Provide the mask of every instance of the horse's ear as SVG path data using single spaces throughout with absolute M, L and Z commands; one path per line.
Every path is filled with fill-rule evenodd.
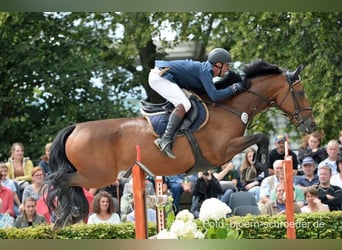
M 288 81 L 289 83 L 293 83 L 297 81 L 298 79 L 299 81 L 299 75 L 303 69 L 304 67 L 304 65 L 300 64 L 302 65 L 299 65 L 295 71 L 289 72 L 288 72 L 287 76 L 288 74 Z

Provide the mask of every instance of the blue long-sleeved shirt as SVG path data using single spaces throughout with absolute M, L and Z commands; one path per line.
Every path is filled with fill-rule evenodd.
M 188 60 L 177 60 L 169 61 L 157 60 L 154 67 L 163 68 L 167 67 L 171 69 L 162 76 L 180 86 L 182 88 L 193 91 L 198 94 L 206 93 L 212 101 L 219 101 L 229 97 L 234 93 L 230 88 L 220 89 L 216 89 L 213 80 L 213 65 L 209 61 L 203 62 Z

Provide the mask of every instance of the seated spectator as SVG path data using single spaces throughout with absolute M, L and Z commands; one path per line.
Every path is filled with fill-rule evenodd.
M 276 191 L 274 187 L 274 183 L 277 182 L 277 184 L 284 183 L 285 174 L 284 171 L 283 161 L 282 160 L 278 160 L 273 164 L 276 164 L 276 168 L 273 180 L 271 177 L 273 176 L 270 176 L 266 178 L 268 183 L 266 183 L 262 184 L 263 190 L 263 191 L 267 194 L 263 196 L 263 200 L 260 200 L 259 207 L 261 207 L 265 204 L 267 204 L 263 202 L 268 202 L 269 200 L 274 201 L 276 200 Z M 305 202 L 304 193 L 304 192 L 301 188 L 294 185 L 294 190 L 293 188 L 294 194 L 294 198 L 296 203 L 299 207 L 303 207 Z M 267 191 L 265 187 L 268 185 L 270 187 Z M 279 162 L 277 161 L 281 161 L 281 165 Z
M 17 185 L 15 185 L 15 182 L 7 177 L 8 175 L 8 169 L 5 163 L 1 162 L 3 163 L 0 163 L 0 172 L 2 173 L 1 182 L 2 185 L 8 188 L 13 192 L 14 202 L 14 216 L 16 216 L 20 214 L 19 207 L 20 209 L 21 202 L 19 198 L 19 196 L 17 192 Z
M 275 215 L 280 215 L 285 214 L 286 210 L 286 204 L 284 192 L 285 192 L 283 183 L 279 183 L 276 187 L 276 200 L 274 201 L 268 201 L 261 209 L 260 213 L 263 214 L 267 214 L 272 216 Z M 294 212 L 297 213 L 301 213 L 301 210 L 297 203 L 295 201 L 294 206 Z
M 13 227 L 14 225 L 14 218 L 8 214 L 5 214 L 1 212 L 0 213 L 0 229 Z M 0 197 L 0 211 L 2 210 L 2 200 Z
M 298 176 L 296 176 L 295 181 L 295 185 L 300 187 L 305 191 L 306 188 L 314 185 L 318 185 L 319 183 L 319 179 L 318 175 L 315 174 L 316 164 L 316 163 L 312 157 L 305 157 L 302 161 L 302 170 L 303 168 L 304 175 Z
M 24 157 L 24 145 L 21 143 L 17 142 L 12 144 L 11 151 L 11 156 L 6 163 L 6 164 L 8 168 L 8 177 L 16 182 L 19 187 L 20 193 L 18 194 L 20 199 L 22 199 L 21 194 L 24 189 L 26 185 L 30 184 L 31 182 L 32 175 L 31 174 L 33 168 L 33 164 L 31 160 L 27 157 Z
M 47 143 L 45 146 L 45 153 L 40 158 L 39 164 L 38 164 L 44 171 L 45 175 L 49 175 L 51 171 L 49 164 L 50 150 L 52 143 Z
M 11 216 L 14 216 L 14 196 L 12 190 L 2 185 L 1 180 L 0 183 L 0 198 L 2 201 L 2 205 L 0 211 L 1 214 L 7 214 Z M 0 172 L 0 179 L 2 179 L 2 172 Z
M 321 167 L 326 165 L 330 167 L 332 171 L 332 175 L 334 175 L 338 173 L 337 171 L 337 167 L 336 162 L 338 157 L 339 149 L 339 145 L 337 141 L 335 140 L 330 140 L 327 144 L 326 149 L 328 156 L 327 158 L 320 162 L 320 163 L 318 166 L 318 173 Z
M 342 187 L 342 155 L 340 158 L 339 156 L 336 162 L 337 167 L 337 171 L 338 173 L 332 176 L 330 180 L 330 182 L 332 185 L 339 186 L 341 189 Z
M 117 224 L 121 223 L 120 217 L 119 216 L 117 212 L 116 214 L 113 198 L 109 193 L 105 191 L 101 191 L 95 195 L 92 206 L 93 214 L 90 215 L 88 219 L 87 224 L 99 224 L 103 223 L 110 224 Z
M 317 165 L 322 161 L 328 157 L 328 155 L 325 149 L 321 147 L 322 137 L 321 133 L 317 132 L 317 131 L 303 137 L 303 141 L 302 144 L 299 149 L 298 154 L 298 160 L 301 165 L 305 157 L 310 157 L 315 161 L 315 165 Z M 315 175 L 317 172 L 316 170 Z
M 330 184 L 330 180 L 332 175 L 332 171 L 331 167 L 327 165 L 323 165 L 319 170 L 319 179 L 320 183 L 318 187 L 318 197 L 321 201 L 323 203 L 328 205 L 330 210 L 331 211 L 338 210 L 342 210 L 342 190 L 340 187 L 336 186 Z
M 22 215 L 18 216 L 15 221 L 15 225 L 17 228 L 32 227 L 42 224 L 46 223 L 45 217 L 42 216 L 37 214 L 36 209 L 36 200 L 32 197 L 28 197 L 24 200 L 23 205 L 23 211 Z
M 157 217 L 156 208 L 155 210 L 155 205 L 152 201 L 152 199 L 146 199 L 146 204 L 147 210 L 146 208 L 147 222 L 149 222 L 156 223 Z M 127 222 L 135 222 L 135 210 L 133 209 L 127 216 Z M 134 206 L 133 207 L 134 209 Z
M 171 191 L 173 200 L 174 212 L 177 214 L 179 210 L 179 206 L 181 198 L 183 192 L 192 193 L 192 188 L 194 181 L 194 179 L 191 175 L 190 177 L 185 174 L 181 174 L 177 175 L 169 176 L 168 180 L 169 186 L 169 190 Z
M 294 187 L 293 192 L 295 202 L 301 209 L 304 205 L 305 203 L 305 197 L 303 189 L 299 187 L 295 186 Z M 270 200 L 274 201 L 275 199 L 276 201 L 276 192 L 274 189 L 271 193 Z M 284 183 L 284 181 L 285 180 L 281 179 L 281 183 Z
M 42 198 L 43 193 L 43 189 L 42 189 L 44 182 L 45 178 L 45 174 L 44 170 L 40 167 L 34 167 L 31 174 L 32 176 L 32 184 L 27 185 L 24 190 L 23 193 L 22 197 L 22 201 L 26 200 L 27 197 L 33 197 L 36 201 L 40 199 L 41 196 Z
M 221 184 L 221 187 L 223 183 L 228 182 L 232 185 L 228 187 L 234 191 L 236 191 L 238 187 L 239 177 L 239 172 L 235 169 L 234 168 L 233 162 L 230 161 L 218 167 L 214 168 L 212 172 L 215 177 Z
M 123 221 L 123 222 L 127 220 L 127 215 L 133 211 L 134 200 L 133 193 L 133 180 L 131 177 L 130 180 L 125 184 L 122 197 L 121 196 L 120 207 L 120 211 L 121 221 Z M 145 194 L 148 195 L 155 195 L 154 187 L 150 181 L 146 180 L 145 184 L 146 184 L 145 190 Z
M 209 198 L 217 198 L 224 193 L 219 182 L 213 174 L 211 170 L 207 171 L 198 173 L 198 178 L 194 186 L 193 191 L 193 202 L 190 210 L 194 215 L 197 219 L 201 206 L 204 201 L 205 200 Z
M 268 176 L 262 180 L 260 187 L 260 194 L 259 203 L 260 207 L 270 201 L 270 197 L 271 193 L 280 182 L 279 178 L 281 177 L 279 176 L 283 176 L 284 170 L 283 164 L 283 160 L 275 160 L 273 164 L 273 175 Z
M 149 209 L 148 207 L 146 212 L 147 214 L 147 222 L 157 223 L 156 222 L 156 211 L 155 209 L 150 207 Z M 126 221 L 129 222 L 135 222 L 135 215 L 134 210 L 133 208 L 132 212 L 130 212 L 127 216 L 127 217 Z
M 307 205 L 306 205 L 300 209 L 302 213 L 321 212 L 326 212 L 330 211 L 329 208 L 329 206 L 325 204 L 322 204 L 321 200 L 318 197 L 318 192 L 316 188 L 313 186 L 309 186 L 311 187 L 307 187 L 305 193 L 305 197 Z
M 250 148 L 246 150 L 244 158 L 242 164 L 240 168 L 240 176 L 241 190 L 243 191 L 247 191 L 253 193 L 257 201 L 259 201 L 260 185 L 263 178 L 258 172 L 254 164 L 254 157 L 256 153 L 256 151 L 254 148 Z
M 284 160 L 285 154 L 285 145 L 286 137 L 283 135 L 278 135 L 275 140 L 275 148 L 270 151 L 269 157 L 269 161 L 268 166 L 269 166 L 268 173 L 269 175 L 273 175 L 273 165 L 276 160 Z M 298 167 L 298 161 L 297 156 L 295 152 L 289 149 L 288 151 L 290 156 L 292 156 L 293 168 L 293 175 L 295 176 L 297 175 Z
M 112 195 L 114 202 L 115 208 L 117 212 L 120 216 L 120 201 L 123 194 L 124 187 L 127 182 L 129 181 L 127 177 L 126 179 L 124 176 L 126 172 L 127 171 L 120 171 L 118 174 L 117 179 L 111 184 L 105 187 L 100 189 L 92 188 L 89 189 L 89 193 L 93 195 L 94 197 L 98 192 L 102 191 L 106 191 Z

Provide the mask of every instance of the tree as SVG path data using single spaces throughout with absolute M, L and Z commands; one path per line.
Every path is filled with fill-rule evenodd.
M 123 105 L 124 96 L 118 96 L 118 90 L 123 85 L 127 75 L 118 65 L 114 65 L 103 59 L 112 41 L 108 35 L 108 29 L 95 20 L 95 14 L 75 13 L 55 13 L 51 14 L 41 13 L 0 13 L 0 53 L 1 57 L 0 84 L 1 97 L 0 104 L 0 112 L 2 119 L 0 127 L 0 134 L 3 142 L 0 147 L 3 159 L 8 156 L 9 145 L 16 141 L 22 141 L 26 147 L 26 153 L 37 162 L 39 155 L 43 153 L 44 144 L 53 139 L 58 130 L 72 123 L 97 119 L 133 115 L 133 112 Z M 95 77 L 103 77 L 102 86 L 97 86 L 91 81 Z
M 220 25 L 216 30 L 217 34 L 223 34 L 228 27 L 230 28 L 232 37 L 234 44 L 230 50 L 234 58 L 247 63 L 256 58 L 262 58 L 290 70 L 294 69 L 300 64 L 304 64 L 305 68 L 301 75 L 305 90 L 308 98 L 314 110 L 314 113 L 319 129 L 324 131 L 326 135 L 326 140 L 336 138 L 340 129 L 339 125 L 340 115 L 338 115 L 338 111 L 342 103 L 341 91 L 342 85 L 341 68 L 342 34 L 341 30 L 342 14 L 338 12 L 334 13 L 288 12 L 278 13 L 267 12 L 263 13 L 239 13 L 235 15 L 227 14 L 226 18 L 221 19 Z M 267 123 L 267 116 L 259 117 L 256 118 L 262 120 L 259 127 L 263 132 L 267 133 L 271 127 Z

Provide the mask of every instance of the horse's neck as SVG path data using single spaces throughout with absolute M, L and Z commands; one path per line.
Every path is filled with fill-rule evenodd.
M 214 112 L 219 114 L 219 119 L 229 121 L 232 116 L 226 114 L 233 114 L 236 118 L 244 112 L 248 114 L 250 121 L 257 114 L 273 105 L 277 97 L 280 93 L 284 91 L 284 87 L 276 83 L 280 80 L 281 75 L 268 75 L 266 76 L 259 76 L 251 79 L 251 87 L 243 92 L 237 95 L 215 103 L 216 102 L 211 101 L 209 97 L 205 95 L 200 96 L 202 100 L 210 106 L 218 107 Z
M 227 99 L 225 102 L 227 106 L 231 106 L 239 110 L 244 109 L 243 112 L 247 112 L 250 115 L 255 115 L 260 112 L 270 107 L 275 101 L 278 94 L 282 91 L 283 87 L 276 84 L 276 78 L 282 75 L 269 75 L 267 76 L 261 76 L 251 79 L 251 87 L 235 97 L 236 98 Z

